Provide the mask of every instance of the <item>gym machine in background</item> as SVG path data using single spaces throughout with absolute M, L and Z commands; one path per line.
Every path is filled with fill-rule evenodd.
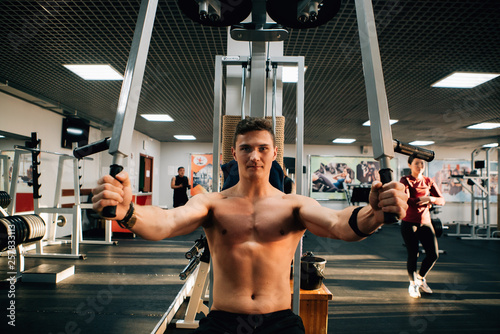
M 500 150 L 498 147 L 486 148 L 482 147 L 474 150 L 471 154 L 471 172 L 460 175 L 453 174 L 448 177 L 450 181 L 458 182 L 462 187 L 462 189 L 468 192 L 471 196 L 471 214 L 470 221 L 453 221 L 447 225 L 456 226 L 455 233 L 447 234 L 450 236 L 455 236 L 471 240 L 500 240 L 497 236 L 500 234 L 498 227 L 493 225 L 492 220 L 491 208 L 492 192 L 493 165 L 490 157 L 492 152 Z M 480 153 L 484 153 L 485 160 L 478 160 L 477 157 Z M 468 228 L 468 231 L 462 231 L 462 227 Z

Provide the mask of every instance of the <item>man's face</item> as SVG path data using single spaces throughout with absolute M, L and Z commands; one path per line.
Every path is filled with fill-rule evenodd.
M 185 169 L 184 168 L 180 168 L 178 171 L 179 176 L 183 177 L 185 173 Z
M 269 177 L 269 173 L 273 162 L 277 155 L 277 147 L 274 147 L 272 137 L 270 133 L 266 131 L 251 131 L 237 137 L 236 146 L 232 149 L 233 157 L 238 163 L 240 177 L 246 176 L 251 177 Z

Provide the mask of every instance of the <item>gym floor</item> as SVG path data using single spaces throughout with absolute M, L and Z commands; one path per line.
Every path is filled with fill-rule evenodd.
M 407 291 L 406 252 L 397 225 L 385 226 L 371 237 L 361 242 L 352 243 L 318 238 L 307 232 L 302 251 L 310 251 L 327 260 L 325 284 L 333 294 L 333 299 L 329 304 L 329 333 L 500 333 L 500 242 L 495 240 L 463 240 L 446 235 L 438 239 L 440 248 L 444 252 L 428 277 L 428 283 L 435 293 L 418 299 L 410 298 Z M 11 289 L 7 280 L 7 257 L 0 257 L 0 308 L 5 312 L 11 300 L 15 300 L 15 327 L 8 325 L 9 318 L 2 316 L 0 320 L 0 333 L 85 333 L 150 333 L 171 304 L 183 283 L 177 276 L 187 263 L 184 254 L 201 234 L 201 229 L 189 235 L 159 242 L 151 242 L 125 235 L 116 235 L 113 239 L 119 241 L 117 246 L 81 245 L 81 252 L 87 255 L 87 260 L 26 258 L 25 270 L 41 264 L 62 264 L 75 265 L 75 275 L 55 284 L 18 282 L 15 286 L 15 297 L 6 298 Z M 46 246 L 46 252 L 70 252 L 70 245 Z M 167 329 L 166 333 L 189 333 L 189 330 Z

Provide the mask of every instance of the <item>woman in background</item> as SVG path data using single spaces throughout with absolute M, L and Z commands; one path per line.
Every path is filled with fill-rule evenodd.
M 408 255 L 407 262 L 407 269 L 410 282 L 409 291 L 409 295 L 414 298 L 421 298 L 420 290 L 426 293 L 433 293 L 426 282 L 426 276 L 434 265 L 438 258 L 438 244 L 434 229 L 432 224 L 429 210 L 432 205 L 444 205 L 445 201 L 441 193 L 433 180 L 423 175 L 425 168 L 425 163 L 423 160 L 410 156 L 408 162 L 411 172 L 409 176 L 402 177 L 400 181 L 406 188 L 406 192 L 408 196 L 408 208 L 404 219 L 401 224 L 401 233 L 407 248 Z M 417 262 L 419 254 L 419 241 L 425 250 L 425 257 L 422 262 L 420 269 L 417 274 Z

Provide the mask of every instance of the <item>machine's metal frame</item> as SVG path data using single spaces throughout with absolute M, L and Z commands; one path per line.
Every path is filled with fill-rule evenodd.
M 302 171 L 304 164 L 303 150 L 304 140 L 304 57 L 272 57 L 266 60 L 265 58 L 259 57 L 255 59 L 244 56 L 216 56 L 215 65 L 214 106 L 213 154 L 215 163 L 216 157 L 220 157 L 221 151 L 220 147 L 221 143 L 222 97 L 222 86 L 223 66 L 237 65 L 242 66 L 251 62 L 252 74 L 252 81 L 256 65 L 264 59 L 263 71 L 264 73 L 267 60 L 271 65 L 284 66 L 298 66 L 298 81 L 296 87 L 296 168 L 296 190 L 297 194 L 304 195 L 304 175 Z M 213 167 L 213 186 L 212 191 L 216 192 L 220 191 L 220 168 Z M 300 270 L 294 270 L 294 296 L 300 296 Z M 302 248 L 302 242 L 297 247 L 294 258 L 294 263 L 300 263 Z M 294 298 L 292 308 L 295 313 L 299 315 L 300 303 L 299 298 Z M 253 108 L 250 115 L 256 117 L 262 117 L 266 115 L 262 114 L 256 115 L 252 114 Z M 273 119 L 275 119 L 275 108 L 273 108 Z M 262 67 L 257 65 L 257 69 Z

